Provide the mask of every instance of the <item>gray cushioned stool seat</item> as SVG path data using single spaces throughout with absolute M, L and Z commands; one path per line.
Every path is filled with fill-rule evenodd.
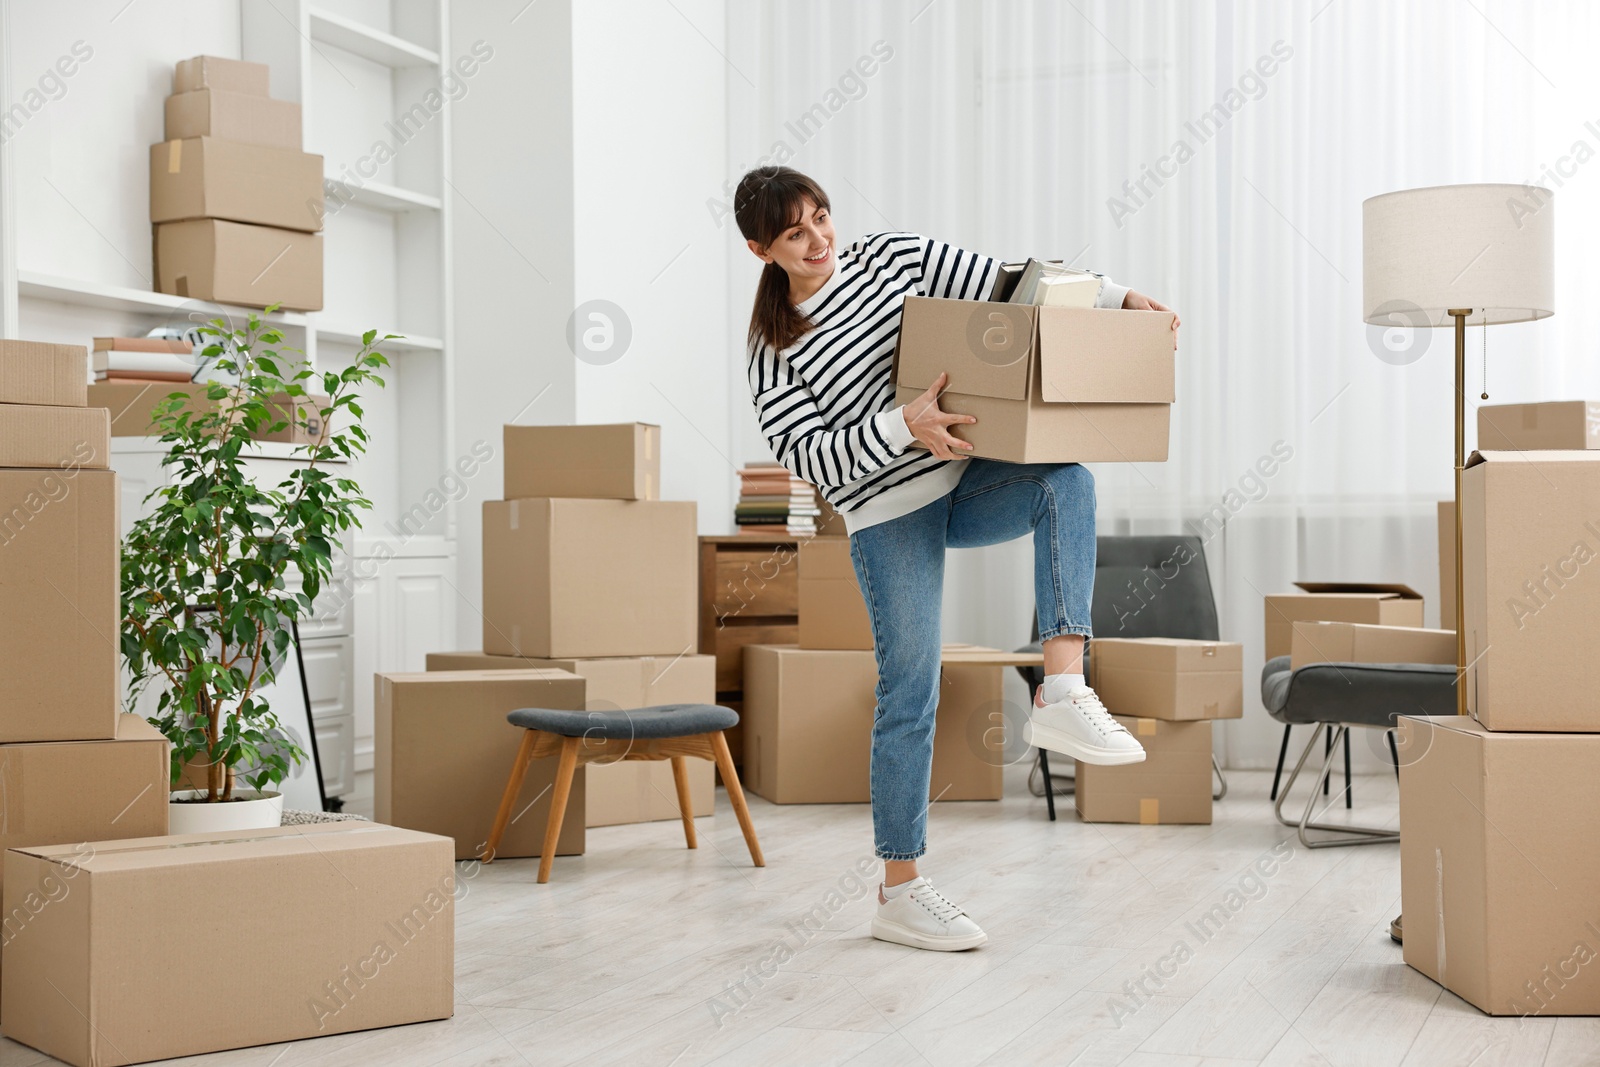
M 607 739 L 653 739 L 683 737 L 730 729 L 739 723 L 739 713 L 730 708 L 707 704 L 669 704 L 634 709 L 595 711 L 531 708 L 512 711 L 507 720 L 515 726 L 567 737 L 585 737 Z
M 1392 728 L 1396 715 L 1456 715 L 1455 665 L 1428 664 L 1319 663 L 1292 670 L 1289 656 L 1278 656 L 1264 664 L 1261 681 L 1262 704 L 1274 718 L 1289 725 L 1325 722 Z

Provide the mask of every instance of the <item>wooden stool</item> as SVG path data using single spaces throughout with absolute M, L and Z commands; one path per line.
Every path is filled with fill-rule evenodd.
M 539 866 L 538 883 L 548 882 L 576 766 L 596 761 L 671 759 L 687 848 L 698 848 L 685 761 L 687 757 L 714 760 L 723 780 L 755 866 L 764 867 L 764 860 L 723 732 L 739 723 L 738 713 L 731 708 L 705 704 L 673 704 L 618 711 L 585 711 L 532 708 L 510 712 L 508 722 L 526 730 L 481 862 L 492 862 L 513 812 L 530 761 L 558 755 L 559 763 Z

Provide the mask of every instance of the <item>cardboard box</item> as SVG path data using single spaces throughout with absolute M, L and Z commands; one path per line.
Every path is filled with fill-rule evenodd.
M 447 839 L 370 823 L 339 823 L 9 850 L 5 855 L 5 912 L 20 927 L 7 943 L 1 1000 L 7 1036 L 78 1067 L 136 1063 L 443 1018 L 453 1014 L 455 872 Z
M 695 502 L 681 502 L 538 498 L 484 502 L 484 652 L 542 658 L 673 655 L 696 651 L 698 562 Z
M 178 94 L 207 88 L 233 92 L 247 93 L 265 97 L 269 92 L 270 69 L 267 64 L 203 55 L 179 61 L 175 65 L 171 92 Z
M 1090 640 L 1090 682 L 1107 707 L 1131 716 L 1176 721 L 1242 717 L 1243 699 L 1242 647 L 1239 643 L 1168 638 L 1097 638 Z
M 87 350 L 82 346 L 0 339 L 0 403 L 9 404 L 83 407 L 86 402 L 86 386 L 88 378 Z
M 164 138 L 169 142 L 201 137 L 211 137 L 219 140 L 297 150 L 302 146 L 301 108 L 299 104 L 252 93 L 204 88 L 170 95 L 166 100 Z
M 1102 766 L 1076 761 L 1075 806 L 1081 821 L 1150 824 L 1209 824 L 1212 820 L 1212 721 L 1174 722 L 1114 715 L 1146 749 L 1146 759 L 1142 763 L 1119 766 Z
M 191 407 L 205 400 L 209 386 L 204 383 L 143 382 L 128 380 L 94 382 L 88 385 L 86 401 L 89 407 L 106 409 L 109 413 L 110 437 L 137 437 L 152 436 L 151 414 L 157 404 L 175 392 L 182 392 L 190 396 Z
M 1462 476 L 1466 699 L 1467 710 L 1490 730 L 1600 732 L 1600 546 L 1600 453 L 1574 450 L 1473 453 Z
M 849 538 L 817 537 L 800 543 L 798 552 L 799 644 L 802 649 L 872 650 L 873 646 L 871 622 L 853 565 Z
M 255 435 L 254 440 L 268 442 L 280 442 L 295 445 L 313 445 L 323 443 L 332 432 L 331 423 L 323 418 L 321 411 L 330 404 L 327 396 L 311 395 L 295 398 L 286 393 L 280 393 L 273 396 L 268 403 L 276 413 L 275 417 L 287 424 L 280 430 L 274 431 L 267 430 Z M 297 411 L 305 420 L 303 424 L 296 415 Z
M 1171 405 L 1175 399 L 1172 313 L 1052 307 L 910 296 L 905 300 L 895 358 L 896 403 L 908 403 L 926 390 L 942 371 L 950 376 L 939 405 L 947 412 L 976 416 L 977 423 L 953 428 L 954 435 L 975 445 L 972 455 L 1017 462 L 1166 461 Z
M 1457 664 L 1457 639 L 1455 631 L 1402 626 L 1383 626 L 1338 622 L 1301 621 L 1294 623 L 1291 647 L 1291 667 L 1295 669 L 1315 663 L 1426 664 Z
M 0 854 L 7 848 L 165 835 L 168 831 L 169 760 L 167 739 L 139 715 L 125 714 L 117 717 L 115 739 L 100 741 L 57 741 L 0 745 Z M 8 942 L 15 930 L 7 923 L 3 934 Z
M 316 311 L 323 307 L 323 263 L 321 237 L 309 233 L 209 219 L 200 219 L 157 225 L 155 238 L 157 291 L 188 298 L 261 309 L 276 303 L 285 310 Z
M 1490 1015 L 1600 1015 L 1600 967 L 1595 964 L 1600 943 L 1600 861 L 1590 846 L 1600 835 L 1600 734 L 1492 733 L 1467 716 L 1399 719 L 1402 912 L 1405 918 L 1404 962 Z
M 777 623 L 730 618 L 713 630 L 713 648 L 708 650 L 714 655 L 717 665 L 716 687 L 718 692 L 742 692 L 745 686 L 744 675 L 744 648 L 754 644 L 790 645 L 798 643 L 798 624 L 794 622 L 781 622 Z
M 1478 408 L 1478 452 L 1521 450 L 1600 449 L 1600 401 L 1577 400 L 1521 404 L 1485 405 Z
M 584 705 L 584 680 L 565 671 L 531 670 L 380 674 L 375 677 L 374 807 L 377 821 L 453 838 L 456 860 L 482 857 L 524 733 L 507 721 L 510 711 L 531 707 L 581 709 Z M 550 806 L 549 791 L 556 777 L 556 758 L 531 763 L 518 802 L 517 814 L 505 833 L 496 858 L 540 857 Z M 585 769 L 580 767 L 574 778 L 556 851 L 558 855 L 582 854 L 585 847 L 584 820 L 575 814 L 585 810 Z
M 574 659 L 536 659 L 471 652 L 428 653 L 425 666 L 429 672 L 465 670 L 554 669 L 567 671 L 585 678 L 586 710 L 606 711 L 678 703 L 717 704 L 714 686 L 715 661 L 709 656 Z M 593 827 L 680 818 L 670 761 L 633 761 L 587 763 L 586 826 Z M 696 815 L 712 815 L 714 808 L 714 766 L 709 760 L 690 759 L 685 762 L 690 785 L 690 802 Z
M 150 188 L 151 222 L 160 223 L 199 219 L 216 219 L 311 233 L 321 230 L 324 216 L 323 157 L 297 150 L 207 137 L 195 137 L 152 144 L 150 151 Z
M 847 803 L 870 801 L 870 755 L 877 671 L 874 653 L 860 650 L 804 650 L 794 646 L 752 645 L 745 648 L 744 737 L 743 783 L 747 789 L 775 803 Z M 941 801 L 1001 799 L 1005 731 L 992 718 L 1000 709 L 1001 666 L 984 662 L 942 666 L 930 796 Z
M 0 743 L 112 739 L 116 734 L 120 695 L 120 567 L 119 484 L 116 472 L 93 470 L 0 470 L 0 588 L 4 598 L 0 627 Z
M 11 404 L 0 404 L 0 468 L 63 469 L 67 468 L 106 469 L 109 464 L 110 428 L 108 413 L 97 408 Z
M 1264 653 L 1267 660 L 1291 653 L 1293 622 L 1303 620 L 1352 622 L 1379 625 L 1421 627 L 1423 623 L 1423 597 L 1403 584 L 1316 582 L 1296 582 L 1299 593 L 1269 595 L 1264 598 Z
M 1451 629 L 1456 625 L 1456 605 L 1455 500 L 1437 502 L 1437 509 L 1440 598 L 1440 628 Z
M 628 423 L 612 425 L 504 426 L 504 498 L 594 498 L 655 501 L 660 499 L 660 426 L 641 423 Z

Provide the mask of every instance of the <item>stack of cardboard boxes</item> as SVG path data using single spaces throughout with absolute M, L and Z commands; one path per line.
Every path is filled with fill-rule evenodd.
M 1237 643 L 1167 638 L 1112 639 L 1095 638 L 1090 652 L 1090 683 L 1117 720 L 1143 745 L 1147 755 L 1142 763 L 1120 766 L 1076 765 L 1075 805 L 1083 821 L 1152 824 L 1209 824 L 1212 820 L 1212 721 L 1242 716 L 1242 646 Z
M 0 340 L 0 769 L 0 898 L 2 905 L 0 1007 L 6 1035 L 74 1065 L 138 1062 L 446 1017 L 453 1012 L 453 867 L 449 843 L 438 838 L 364 823 L 167 837 L 170 749 L 166 737 L 139 715 L 120 714 L 119 477 L 108 468 L 110 420 L 106 409 L 86 406 L 87 354 L 84 347 Z M 269 966 L 240 969 L 240 958 L 271 960 Z M 142 980 L 150 976 L 182 976 L 181 981 Z
M 847 536 L 823 536 L 800 542 L 798 554 L 798 644 L 752 644 L 744 646 L 744 757 L 742 780 L 746 788 L 776 803 L 836 803 L 870 801 L 870 750 L 878 673 L 868 613 L 856 577 Z M 1002 695 L 1002 673 L 1009 666 L 1035 659 L 978 647 L 950 645 L 941 654 L 941 677 L 930 800 L 1000 800 L 1006 729 L 1017 725 L 1017 712 L 1007 714 Z
M 1578 403 L 1481 407 L 1478 441 L 1495 449 L 1473 453 L 1461 480 L 1466 717 L 1401 719 L 1401 854 L 1405 962 L 1490 1014 L 1527 1016 L 1600 1014 L 1600 864 L 1591 849 L 1600 832 L 1600 571 L 1600 487 L 1600 404 Z
M 504 716 L 522 706 L 608 711 L 671 703 L 715 703 L 715 665 L 712 656 L 696 654 L 697 572 L 696 505 L 660 499 L 660 427 L 631 423 L 617 425 L 504 427 L 504 499 L 484 504 L 483 650 L 429 654 L 426 674 L 380 677 L 377 698 L 377 807 L 378 819 L 452 835 L 462 856 L 478 855 L 490 829 L 522 734 Z M 557 853 L 582 853 L 587 827 L 679 818 L 672 768 L 665 760 L 589 764 L 577 771 Z M 500 857 L 539 856 L 556 761 L 535 761 L 524 785 L 524 805 L 500 846 Z M 714 810 L 714 777 L 711 762 L 690 760 L 691 804 L 699 815 Z M 470 717 L 470 738 L 459 732 Z
M 300 105 L 270 98 L 267 65 L 201 55 L 177 64 L 165 113 L 165 141 L 151 146 L 149 175 L 151 218 L 153 224 L 156 291 L 206 301 L 257 307 L 278 304 L 289 310 L 313 311 L 322 308 L 323 157 L 302 152 Z

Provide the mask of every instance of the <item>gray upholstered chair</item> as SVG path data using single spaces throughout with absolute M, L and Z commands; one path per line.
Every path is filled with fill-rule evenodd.
M 1281 823 L 1297 828 L 1300 842 L 1310 848 L 1397 841 L 1399 831 L 1314 821 L 1317 792 L 1324 793 L 1341 739 L 1346 749 L 1346 791 L 1348 795 L 1348 749 L 1350 728 L 1357 726 L 1387 730 L 1389 746 L 1398 774 L 1398 760 L 1392 732 L 1397 715 L 1452 715 L 1456 713 L 1455 665 L 1415 664 L 1323 663 L 1291 669 L 1289 656 L 1278 656 L 1264 664 L 1261 682 L 1262 702 L 1270 714 L 1288 728 L 1298 724 L 1316 727 L 1282 789 L 1274 792 L 1274 812 Z M 1299 821 L 1283 816 L 1284 802 L 1314 749 L 1325 735 L 1324 760 Z M 1307 831 L 1316 831 L 1328 835 L 1313 839 Z
M 1097 536 L 1096 576 L 1090 616 L 1094 634 L 1100 637 L 1165 637 L 1219 641 L 1218 617 L 1202 541 L 1196 536 L 1157 535 L 1153 536 Z M 1054 794 L 1047 753 L 1040 749 L 1037 758 L 1043 780 L 1049 818 L 1055 820 Z M 1042 668 L 1018 668 L 1032 693 L 1043 680 Z M 1213 757 L 1213 765 L 1220 786 L 1213 796 L 1220 800 L 1228 791 L 1225 777 Z M 1035 614 L 1031 644 L 1024 650 L 1039 651 L 1037 618 Z M 1092 640 L 1083 660 L 1092 685 Z

